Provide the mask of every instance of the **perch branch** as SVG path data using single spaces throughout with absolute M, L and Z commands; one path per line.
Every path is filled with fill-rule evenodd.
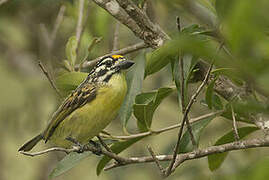
M 177 159 L 175 163 L 174 167 L 178 167 L 180 165 L 185 161 L 189 160 L 202 158 L 210 155 L 236 150 L 240 150 L 253 148 L 264 147 L 269 147 L 269 139 L 259 138 L 255 138 L 257 139 L 244 140 L 242 141 L 229 143 L 217 146 L 213 146 L 203 149 L 198 149 L 191 152 L 181 154 L 177 155 Z M 122 164 L 112 163 L 105 167 L 105 170 L 109 170 L 117 167 L 140 163 L 146 163 L 155 162 L 155 161 L 152 156 L 146 156 L 142 157 L 130 157 L 128 163 Z M 173 159 L 173 155 L 157 155 L 156 158 L 160 161 L 169 161 Z
M 30 152 L 20 151 L 20 153 L 24 155 L 33 157 L 38 156 L 44 154 L 46 154 L 50 152 L 54 152 L 58 151 L 60 152 L 64 152 L 68 154 L 72 152 L 81 152 L 81 151 L 80 147 L 74 146 L 72 147 L 74 148 L 67 149 L 59 147 L 55 147 L 43 150 L 44 151 L 34 152 Z M 84 145 L 86 146 L 83 146 L 83 152 L 89 151 L 94 152 L 100 151 L 100 153 L 109 157 L 117 161 L 118 164 L 130 163 L 129 159 L 121 157 L 114 153 L 103 149 L 99 149 L 96 147 L 88 145 Z M 120 163 L 118 163 L 118 162 L 122 162 Z

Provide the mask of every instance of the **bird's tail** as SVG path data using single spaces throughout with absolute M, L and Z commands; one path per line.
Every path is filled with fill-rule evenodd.
M 44 135 L 40 134 L 36 136 L 24 144 L 18 151 L 29 151 L 44 137 L 42 136 Z

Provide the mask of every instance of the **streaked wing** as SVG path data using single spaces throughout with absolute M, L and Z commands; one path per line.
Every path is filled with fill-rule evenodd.
M 86 84 L 77 89 L 68 96 L 63 103 L 53 115 L 52 118 L 44 132 L 44 137 L 45 143 L 50 138 L 55 130 L 62 121 L 69 115 L 77 109 L 83 106 L 87 103 L 95 99 L 97 90 L 96 86 L 92 84 Z

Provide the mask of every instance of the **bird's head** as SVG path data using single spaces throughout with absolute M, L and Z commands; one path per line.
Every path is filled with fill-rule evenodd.
M 127 60 L 124 56 L 120 55 L 110 55 L 112 56 L 107 56 L 102 58 L 96 65 L 91 72 L 90 75 L 93 81 L 99 81 L 99 82 L 103 81 L 108 82 L 108 81 L 112 75 L 116 73 L 120 73 L 122 70 L 126 70 L 130 68 L 134 63 L 133 61 Z

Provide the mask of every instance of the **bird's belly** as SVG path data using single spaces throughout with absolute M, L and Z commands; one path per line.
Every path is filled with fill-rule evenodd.
M 117 115 L 119 109 L 124 99 L 126 92 L 126 83 L 122 83 L 122 87 L 109 87 L 103 88 L 98 92 L 97 96 L 94 100 L 89 103 L 78 109 L 74 112 L 61 123 L 58 126 L 50 139 L 52 143 L 58 146 L 65 147 L 69 147 L 73 144 L 68 141 L 64 139 L 67 137 L 71 137 L 75 139 L 82 144 L 86 143 L 95 136 L 99 134 Z

